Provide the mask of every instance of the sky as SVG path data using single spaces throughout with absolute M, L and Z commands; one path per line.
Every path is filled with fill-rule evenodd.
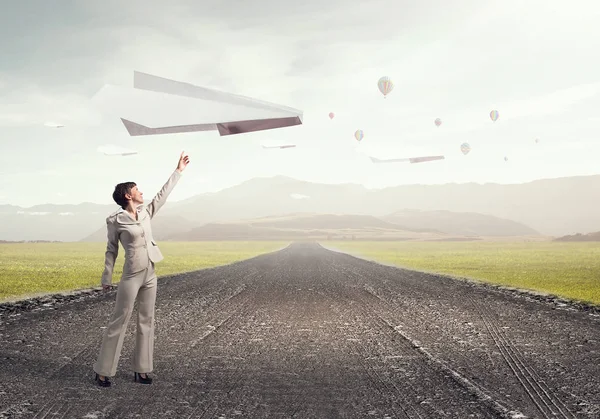
M 83 202 L 111 204 L 114 185 L 126 181 L 136 181 L 147 199 L 156 194 L 175 168 L 181 151 L 187 151 L 191 162 L 169 200 L 176 201 L 233 186 L 251 178 L 282 175 L 313 182 L 361 184 L 370 189 L 404 184 L 483 183 L 522 183 L 544 178 L 600 174 L 600 130 L 600 3 L 594 1 L 528 0 L 485 2 L 472 0 L 372 1 L 345 0 L 290 2 L 274 1 L 183 0 L 176 2 L 106 0 L 98 2 L 28 0 L 3 4 L 0 30 L 0 203 L 27 207 L 43 203 L 76 204 Z M 192 133 L 131 137 L 119 120 L 96 113 L 90 105 L 93 97 L 105 84 L 132 87 L 134 70 L 296 108 L 303 111 L 303 125 L 224 137 L 213 131 Z M 445 155 L 445 160 L 416 164 L 372 164 L 369 155 L 383 159 L 433 155 Z M 116 146 L 138 151 L 134 156 L 107 156 L 97 150 L 101 146 Z M 384 98 L 376 84 L 381 76 L 390 76 L 395 88 Z M 261 144 L 294 143 L 297 148 L 263 149 Z M 472 151 L 464 156 L 459 149 L 467 141 Z M 360 128 L 365 136 L 359 143 L 353 134 Z M 494 123 L 488 114 L 495 108 L 500 115 Z M 46 127 L 45 122 L 64 124 L 63 128 Z M 443 120 L 440 128 L 433 125 L 436 118 Z

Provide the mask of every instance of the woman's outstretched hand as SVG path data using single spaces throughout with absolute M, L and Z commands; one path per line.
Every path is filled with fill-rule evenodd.
M 182 150 L 178 164 L 177 169 L 175 169 L 181 173 L 189 163 L 189 156 L 183 151 Z

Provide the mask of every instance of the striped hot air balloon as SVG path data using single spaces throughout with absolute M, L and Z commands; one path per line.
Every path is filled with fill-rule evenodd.
M 329 118 L 332 119 L 334 118 L 335 114 L 332 112 L 329 113 Z
M 378 87 L 380 91 L 384 96 L 386 99 L 386 95 L 390 93 L 393 90 L 394 86 L 393 82 L 391 80 L 388 76 L 382 76 L 378 81 Z
M 354 135 L 356 139 L 356 140 L 360 142 L 364 136 L 364 134 L 362 130 L 357 130 Z
M 493 122 L 494 122 L 498 119 L 499 115 L 499 112 L 496 110 L 492 110 L 490 113 L 490 117 Z
M 465 155 L 469 153 L 471 150 L 471 148 L 469 144 L 467 143 L 463 143 L 460 148 L 462 153 Z
M 434 122 L 434 123 L 438 128 L 442 123 L 442 122 L 440 118 L 436 118 Z

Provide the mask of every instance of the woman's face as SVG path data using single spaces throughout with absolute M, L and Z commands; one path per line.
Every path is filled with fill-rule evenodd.
M 139 190 L 137 185 L 132 188 L 130 193 L 126 195 L 127 198 L 132 200 L 133 205 L 134 204 L 143 204 L 143 193 Z

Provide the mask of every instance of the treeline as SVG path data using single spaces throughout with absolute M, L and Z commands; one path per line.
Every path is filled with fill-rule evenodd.
M 596 232 L 585 234 L 578 233 L 574 235 L 568 235 L 564 236 L 554 239 L 554 241 L 570 241 L 574 242 L 583 241 L 600 241 L 600 231 Z

